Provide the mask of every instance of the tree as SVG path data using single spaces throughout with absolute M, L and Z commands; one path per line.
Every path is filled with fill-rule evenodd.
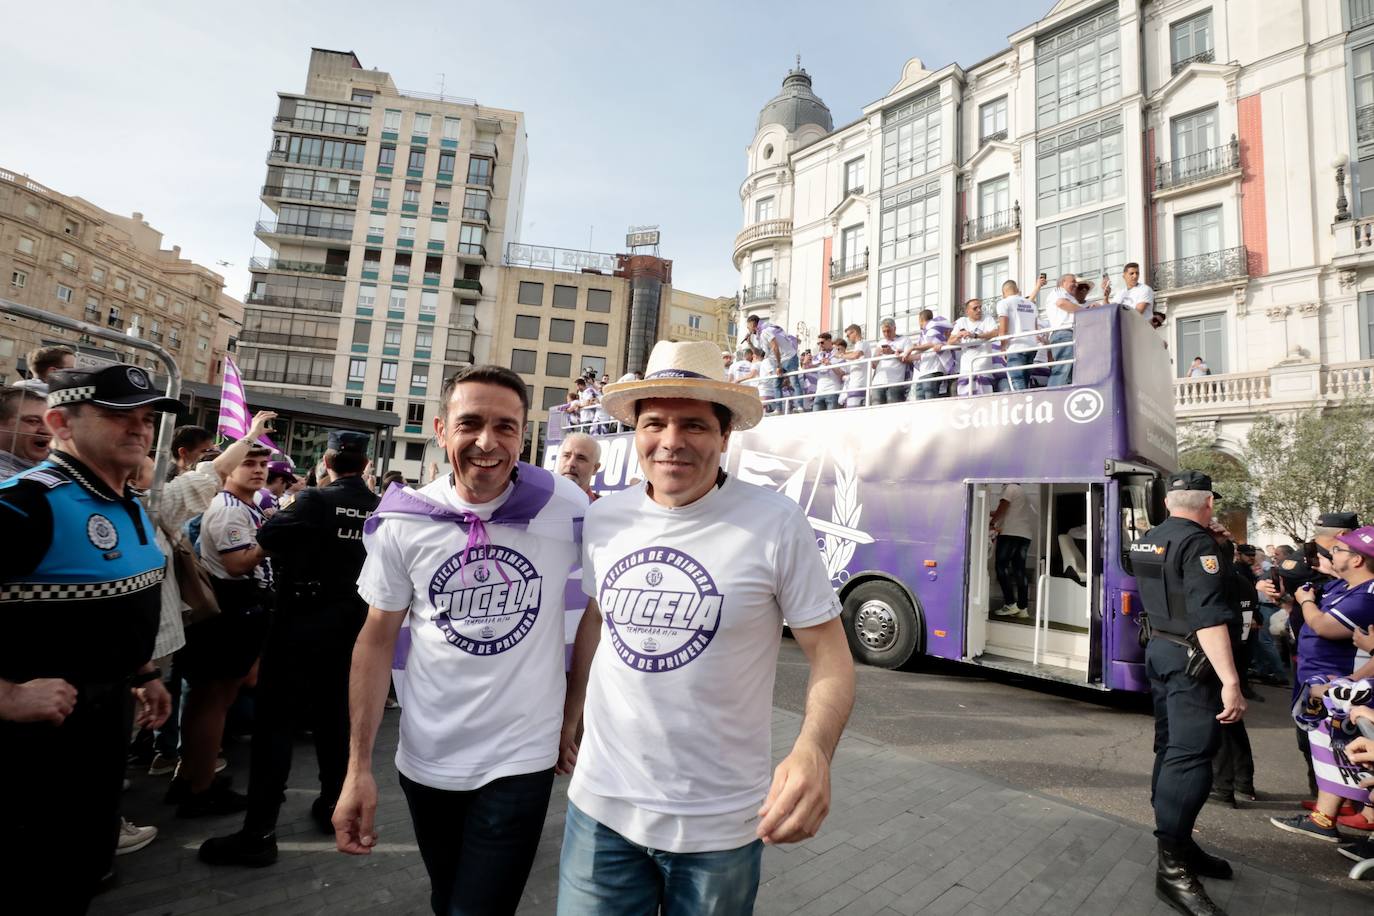
M 1251 506 L 1253 482 L 1247 468 L 1233 457 L 1213 448 L 1199 436 L 1186 434 L 1180 437 L 1179 450 L 1179 469 L 1195 470 L 1206 474 L 1212 479 L 1214 488 L 1221 496 L 1221 510 L 1242 509 Z
M 1267 416 L 1255 424 L 1246 442 L 1245 462 L 1253 482 L 1254 508 L 1270 527 L 1287 533 L 1296 544 L 1308 540 L 1319 514 L 1332 511 L 1355 511 L 1367 522 L 1374 513 L 1374 467 L 1369 448 L 1374 439 L 1374 402 L 1364 400 L 1321 412 L 1312 410 L 1289 417 Z

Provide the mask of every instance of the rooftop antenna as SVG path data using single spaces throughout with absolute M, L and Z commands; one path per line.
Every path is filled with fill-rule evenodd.
M 442 73 L 439 73 L 439 92 L 440 100 L 444 98 L 446 74 Z

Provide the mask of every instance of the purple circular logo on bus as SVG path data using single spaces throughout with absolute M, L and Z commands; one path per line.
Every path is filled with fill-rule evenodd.
M 704 653 L 720 627 L 723 599 L 708 571 L 687 554 L 668 547 L 651 547 L 629 554 L 613 565 L 603 580 L 598 599 L 616 655 L 635 671 L 656 672 L 676 670 Z
M 507 651 L 522 641 L 532 630 L 540 610 L 542 579 L 533 564 L 523 555 L 507 547 L 496 545 L 484 545 L 463 550 L 446 560 L 433 575 L 429 584 L 429 597 L 434 610 L 432 620 L 452 645 L 473 655 L 488 656 Z

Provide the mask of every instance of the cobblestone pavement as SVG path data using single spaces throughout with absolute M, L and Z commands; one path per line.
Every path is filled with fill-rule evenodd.
M 1153 836 L 1144 828 L 1045 796 L 1007 787 L 965 770 L 924 762 L 863 736 L 845 737 L 834 760 L 832 811 L 820 836 L 806 843 L 766 851 L 757 913 L 773 916 L 1036 913 L 1059 914 L 1148 914 L 1173 912 L 1153 897 Z M 307 813 L 315 792 L 313 754 L 308 742 L 297 743 L 297 760 L 279 834 L 281 861 L 267 869 L 213 869 L 197 861 L 194 850 L 205 837 L 238 829 L 239 817 L 181 821 L 159 800 L 166 780 L 135 775 L 124 809 L 136 823 L 158 823 L 163 834 L 147 849 L 118 859 L 119 885 L 95 901 L 94 916 L 186 914 L 428 913 L 428 882 L 411 834 L 408 815 L 391 763 L 399 713 L 388 712 L 378 743 L 377 772 L 382 799 L 377 818 L 381 843 L 371 857 L 349 858 L 333 851 L 333 841 L 317 833 Z M 1208 881 L 1209 891 L 1230 913 L 1251 916 L 1370 912 L 1374 896 L 1239 863 L 1236 881 Z M 521 914 L 552 914 L 557 886 L 557 860 L 564 819 L 566 779 L 559 779 Z M 801 721 L 797 714 L 775 709 L 772 740 L 778 757 L 790 747 Z M 247 745 L 230 747 L 231 767 L 246 782 Z

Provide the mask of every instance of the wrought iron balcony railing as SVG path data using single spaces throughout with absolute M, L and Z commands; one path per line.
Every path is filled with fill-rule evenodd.
M 1229 143 L 1222 146 L 1202 151 L 1166 162 L 1155 161 L 1155 191 L 1185 186 L 1240 170 L 1240 153 L 1238 140 L 1233 133 Z
M 778 296 L 778 281 L 773 281 L 744 288 L 740 297 L 742 304 L 746 304 L 776 300 Z
M 1171 76 L 1176 74 L 1189 65 L 1196 62 L 1210 63 L 1214 61 L 1214 50 L 1210 48 L 1198 52 L 1190 56 L 1176 61 L 1172 64 L 1171 71 Z
M 246 305 L 264 305 L 339 314 L 342 310 L 342 301 L 329 299 L 258 294 L 250 294 L 244 299 Z
M 866 247 L 863 252 L 836 259 L 830 260 L 830 278 L 832 282 L 866 274 L 869 264 L 869 252 Z
M 124 329 L 124 322 L 122 318 L 111 316 L 107 318 L 107 325 L 112 328 L 119 330 Z
M 339 276 L 347 275 L 347 264 L 336 264 L 277 259 L 273 258 L 254 257 L 250 259 L 250 270 L 303 272 Z
M 1156 292 L 1179 290 L 1197 286 L 1243 279 L 1249 276 L 1247 250 L 1243 245 L 1232 248 L 1196 255 L 1154 265 L 1150 278 Z
M 963 226 L 963 244 L 967 245 L 988 239 L 1020 231 L 1021 225 L 1019 202 L 1014 202 L 1012 209 L 966 220 Z

